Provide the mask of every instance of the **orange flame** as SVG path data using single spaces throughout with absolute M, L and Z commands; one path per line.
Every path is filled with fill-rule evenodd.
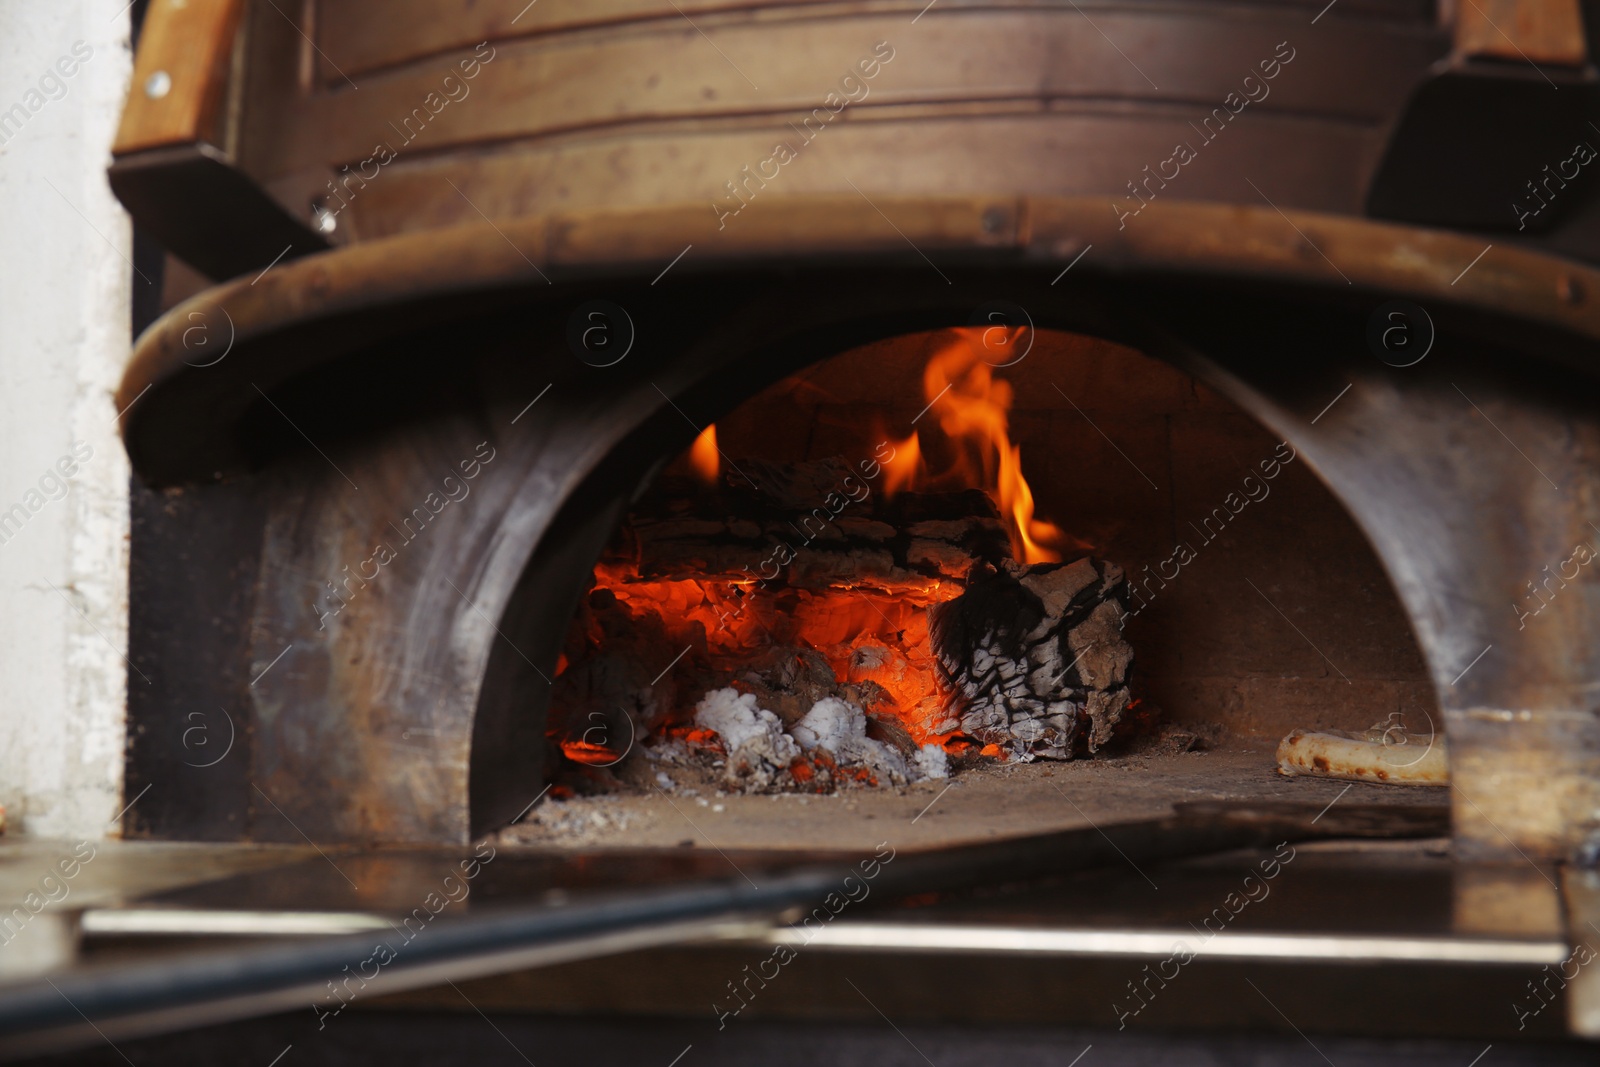
M 884 474 L 883 491 L 886 497 L 891 497 L 901 489 L 909 487 L 923 467 L 919 436 L 914 432 L 905 440 L 891 442 L 894 451 L 893 458 L 882 465 Z
M 995 379 L 981 343 L 982 328 L 954 329 L 957 338 L 931 356 L 924 373 L 925 396 L 939 412 L 941 430 L 952 439 L 972 446 L 977 452 L 980 469 L 975 480 L 995 494 L 1010 534 L 1015 557 L 1027 563 L 1059 562 L 1062 556 L 1050 546 L 1066 543 L 1065 533 L 1053 524 L 1034 517 L 1035 506 L 1032 491 L 1022 473 L 1020 447 L 1013 445 L 1009 437 L 1009 413 L 1014 396 L 1010 383 Z
M 715 484 L 720 470 L 720 457 L 716 437 L 715 424 L 710 424 L 695 438 L 689 453 L 690 463 L 698 474 L 708 483 Z

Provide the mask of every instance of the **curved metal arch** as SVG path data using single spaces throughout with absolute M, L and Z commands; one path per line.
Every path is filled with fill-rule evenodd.
M 477 484 L 480 512 L 452 511 L 404 580 L 394 575 L 327 636 L 312 632 L 306 592 L 367 550 L 358 539 L 387 519 L 378 503 L 351 500 L 320 460 L 276 462 L 260 482 L 271 494 L 251 658 L 263 669 L 288 646 L 306 648 L 254 684 L 253 775 L 276 799 L 310 788 L 284 809 L 319 839 L 454 840 L 509 816 L 539 788 L 534 716 L 513 716 L 539 657 L 518 638 L 525 627 L 554 660 L 550 627 L 564 626 L 577 595 L 572 570 L 586 570 L 650 460 L 688 432 L 643 375 L 660 370 L 666 394 L 712 413 L 739 398 L 718 372 L 753 345 L 774 363 L 849 348 L 851 337 L 963 321 L 966 305 L 1004 294 L 1035 311 L 1036 322 L 1094 333 L 1161 356 L 1147 327 L 1162 324 L 1251 389 L 1223 390 L 1308 452 L 1374 541 L 1412 616 L 1456 741 L 1490 732 L 1494 742 L 1457 744 L 1458 814 L 1464 838 L 1492 852 L 1497 838 L 1545 855 L 1567 850 L 1599 811 L 1593 713 L 1585 705 L 1598 604 L 1582 590 L 1562 600 L 1536 646 L 1500 670 L 1462 675 L 1461 652 L 1513 639 L 1484 624 L 1520 567 L 1530 578 L 1579 527 L 1580 507 L 1525 491 L 1526 468 L 1491 427 L 1513 421 L 1531 438 L 1554 426 L 1559 440 L 1537 458 L 1588 500 L 1592 342 L 1600 336 L 1600 273 L 1521 250 L 1472 265 L 1482 249 L 1464 238 L 1332 217 L 1173 203 L 1121 231 L 1099 203 L 920 201 L 890 205 L 913 241 L 961 284 L 949 286 L 857 204 L 780 204 L 655 290 L 648 283 L 705 225 L 685 210 L 575 218 L 510 235 L 539 243 L 561 284 L 550 291 L 498 235 L 474 230 L 380 243 L 312 258 L 212 294 L 239 329 L 238 347 L 218 365 L 184 366 L 182 306 L 143 338 L 123 388 L 129 448 L 147 479 L 180 479 L 242 461 L 251 403 L 338 366 L 352 347 L 461 317 L 502 315 L 522 299 L 546 313 L 602 285 L 677 309 L 664 345 L 623 364 L 617 395 L 595 395 L 576 361 L 552 375 L 576 388 L 509 436 L 502 432 L 533 391 L 422 424 L 366 434 L 335 452 L 356 480 L 424 481 L 488 434 L 507 459 Z M 1354 392 L 1313 428 L 1345 365 L 1368 358 L 1350 334 L 1350 350 L 1311 349 L 1271 361 L 1272 330 L 1250 325 L 1281 301 L 1279 343 L 1321 308 L 1347 327 L 1378 294 L 1426 300 L 1445 335 L 1516 341 L 1471 359 L 1473 382 L 1489 386 L 1488 410 L 1452 409 L 1430 362 L 1412 384 Z M 1464 573 L 1486 557 L 1499 560 L 1482 578 L 1450 582 L 1405 540 L 1416 524 L 1362 471 L 1384 470 L 1385 448 L 1406 461 L 1400 500 L 1428 500 L 1449 532 L 1450 557 Z M 1519 791 L 1485 785 L 1503 752 L 1517 753 Z M 771 284 L 766 311 L 730 312 L 714 284 L 743 299 Z M 1454 504 L 1436 492 L 1441 472 L 1475 491 Z M 1431 433 L 1407 438 L 1396 415 L 1412 405 Z M 1417 442 L 1454 451 L 1444 468 L 1415 453 Z M 615 485 L 583 488 L 610 454 Z M 512 594 L 544 576 L 551 603 Z M 1504 507 L 1505 522 L 1483 523 L 1485 500 Z M 257 834 L 289 836 L 258 810 Z M 1059 290 L 1049 280 L 1089 249 Z M 783 308 L 808 318 L 785 335 Z M 520 603 L 544 624 L 506 614 Z
M 1212 381 L 1262 424 L 1296 438 L 1300 427 L 1282 406 L 1230 376 L 1222 367 L 1159 329 L 1130 287 L 1091 282 L 1072 289 L 1055 289 L 1024 266 L 995 267 L 984 280 L 958 284 L 954 298 L 947 287 L 931 286 L 912 268 L 886 282 L 884 272 L 821 274 L 787 282 L 723 312 L 714 329 L 685 346 L 671 364 L 619 403 L 605 422 L 606 456 L 574 486 L 536 544 L 505 545 L 508 554 L 528 549 L 517 586 L 493 602 L 504 605 L 501 632 L 512 637 L 491 649 L 474 719 L 472 824 L 481 831 L 518 814 L 540 785 L 524 774 L 519 788 L 504 789 L 517 778 L 479 763 L 479 753 L 493 753 L 507 731 L 505 709 L 513 705 L 542 723 L 549 687 L 532 683 L 523 654 L 553 665 L 597 560 L 632 500 L 662 463 L 686 449 L 698 430 L 769 386 L 817 362 L 884 338 L 969 323 L 970 312 L 1000 292 L 1023 301 L 1039 328 L 1058 329 L 1120 343 Z M 814 315 L 797 323 L 792 313 L 796 305 L 817 309 Z M 572 432 L 589 440 L 596 431 L 577 424 Z
M 1031 264 L 1045 281 L 1073 263 L 1070 286 L 1090 277 L 1173 276 L 1392 294 L 1480 311 L 1546 332 L 1550 350 L 1580 363 L 1592 359 L 1582 344 L 1600 340 L 1600 271 L 1544 254 L 1503 246 L 1485 259 L 1475 237 L 1316 213 L 1178 201 L 1154 202 L 1134 225 L 1121 225 L 1101 198 L 909 197 L 878 201 L 894 225 L 860 199 L 819 196 L 771 200 L 742 226 L 719 232 L 704 204 L 552 216 L 399 236 L 315 255 L 207 290 L 170 310 L 139 339 L 115 399 L 130 456 L 141 478 L 157 486 L 204 480 L 251 465 L 240 428 L 259 393 L 335 363 L 354 350 L 474 313 L 490 314 L 572 285 L 645 283 L 682 256 L 662 281 L 667 291 L 763 267 L 855 263 L 926 270 L 931 283 L 942 282 L 923 255 L 934 257 L 948 270 Z M 221 336 L 225 325 L 234 341 L 221 361 L 199 341 Z

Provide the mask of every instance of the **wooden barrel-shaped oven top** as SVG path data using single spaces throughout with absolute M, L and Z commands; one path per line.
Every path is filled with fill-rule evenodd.
M 1405 99 L 1451 45 L 1432 3 L 1342 4 L 1322 17 L 1311 2 L 1138 4 L 892 0 L 336 0 L 307 0 L 302 4 L 249 4 L 237 39 L 219 152 L 294 219 L 340 244 L 490 219 L 699 203 L 720 229 L 738 227 L 779 199 L 847 194 L 865 199 L 940 196 L 1103 196 L 1107 217 L 1165 199 L 1254 204 L 1356 215 Z M 188 0 L 174 16 L 241 0 Z M 151 102 L 135 92 L 130 108 L 172 107 L 173 96 Z M 173 0 L 157 0 L 150 17 L 158 20 Z

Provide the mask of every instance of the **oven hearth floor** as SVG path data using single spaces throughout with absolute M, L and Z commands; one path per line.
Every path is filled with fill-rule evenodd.
M 545 800 L 518 824 L 500 833 L 505 843 L 563 847 L 629 847 L 849 849 L 869 850 L 889 836 L 906 848 L 923 848 L 1140 819 L 1166 814 L 1174 803 L 1208 800 L 1331 802 L 1342 795 L 1371 804 L 1447 803 L 1444 787 L 1405 787 L 1279 776 L 1271 747 L 1230 747 L 1175 755 L 1145 755 L 972 768 L 950 779 L 921 782 L 898 788 L 858 788 L 825 795 L 748 795 L 679 791 Z

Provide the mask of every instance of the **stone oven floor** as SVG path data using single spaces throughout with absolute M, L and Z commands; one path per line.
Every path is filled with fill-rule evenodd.
M 624 794 L 542 801 L 522 822 L 500 833 L 503 843 L 563 847 L 669 847 L 731 849 L 864 849 L 890 839 L 897 848 L 933 847 L 1000 837 L 1130 821 L 1166 814 L 1174 803 L 1207 800 L 1334 802 L 1338 799 L 1385 804 L 1447 804 L 1445 787 L 1406 787 L 1279 776 L 1271 746 L 1247 747 L 1234 743 L 1206 752 L 1139 755 L 968 769 L 951 779 L 923 782 L 899 788 L 860 788 L 827 795 L 688 795 L 684 793 Z

